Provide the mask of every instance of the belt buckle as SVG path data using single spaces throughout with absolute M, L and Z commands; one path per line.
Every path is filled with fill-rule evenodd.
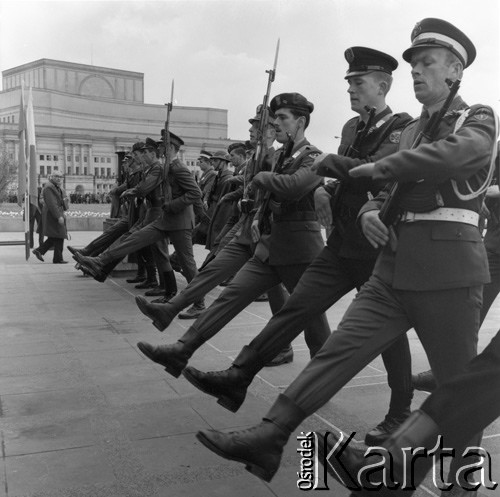
M 414 222 L 416 214 L 414 212 L 406 211 L 405 211 L 402 217 L 402 221 L 406 223 L 410 222 Z

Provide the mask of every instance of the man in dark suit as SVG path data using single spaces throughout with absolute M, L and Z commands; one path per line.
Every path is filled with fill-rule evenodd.
M 253 257 L 243 266 L 213 304 L 195 322 L 178 342 L 172 345 L 154 346 L 142 342 L 138 344 L 139 349 L 152 360 L 163 365 L 171 375 L 178 377 L 194 352 L 264 292 L 281 283 L 291 292 L 308 265 L 324 246 L 320 227 L 314 211 L 314 190 L 324 181 L 311 170 L 312 163 L 319 154 L 319 150 L 308 142 L 304 135 L 314 107 L 305 97 L 297 93 L 279 94 L 271 100 L 270 109 L 276 117 L 274 124 L 277 140 L 283 144 L 292 142 L 293 146 L 280 149 L 275 169 L 271 171 L 260 171 L 252 178 L 252 186 L 266 193 L 270 201 L 261 205 L 251 228 L 256 246 Z M 305 332 L 306 341 L 312 356 L 316 353 L 329 335 L 329 326 L 323 313 L 312 318 L 310 325 Z M 259 225 L 264 226 L 265 230 L 260 234 Z M 229 243 L 221 254 L 233 244 Z M 269 204 L 271 209 L 264 208 Z
M 32 251 L 39 260 L 44 261 L 43 256 L 50 248 L 54 248 L 53 261 L 54 264 L 64 264 L 68 262 L 63 259 L 63 251 L 64 239 L 67 238 L 66 219 L 64 212 L 69 208 L 69 201 L 64 190 L 61 187 L 63 176 L 61 172 L 54 172 L 42 191 L 42 200 L 43 204 L 42 213 L 42 217 L 43 235 L 47 238 L 40 246 Z
M 161 207 L 162 211 L 157 218 L 139 230 L 134 232 L 117 246 L 104 252 L 99 256 L 94 258 L 77 255 L 77 259 L 97 281 L 103 281 L 107 278 L 106 265 L 111 264 L 129 254 L 159 241 L 165 241 L 168 236 L 176 251 L 179 263 L 187 280 L 190 281 L 195 275 L 197 271 L 193 253 L 191 236 L 194 225 L 193 203 L 197 202 L 201 197 L 201 192 L 193 176 L 177 157 L 180 147 L 184 144 L 183 140 L 171 132 L 170 149 L 164 153 L 170 154 L 170 166 L 167 177 L 164 179 L 163 188 L 165 199 Z M 147 160 L 158 165 L 158 143 L 148 138 L 143 148 L 143 152 Z M 164 273 L 174 277 L 171 267 Z
M 477 225 L 484 195 L 477 186 L 486 184 L 497 137 L 496 123 L 492 109 L 484 105 L 467 106 L 459 96 L 454 99 L 433 140 L 413 148 L 412 144 L 425 117 L 441 109 L 451 91 L 446 80 L 456 81 L 462 78 L 463 69 L 472 63 L 476 53 L 472 42 L 457 27 L 438 19 L 424 19 L 412 32 L 412 45 L 402 56 L 411 64 L 415 95 L 424 108 L 422 118 L 407 125 L 401 135 L 399 152 L 350 170 L 352 177 L 365 177 L 387 182 L 398 181 L 406 186 L 397 204 L 402 213 L 393 229 L 398 243 L 389 243 L 390 231 L 378 215 L 384 200 L 383 193 L 361 209 L 360 222 L 365 235 L 374 247 L 383 246 L 371 277 L 358 294 L 335 331 L 320 351 L 277 400 L 259 426 L 229 434 L 216 431 L 199 432 L 198 438 L 206 446 L 223 457 L 245 463 L 250 471 L 269 481 L 278 469 L 283 449 L 290 435 L 304 419 L 321 407 L 364 367 L 413 326 L 422 342 L 438 384 L 455 377 L 476 354 L 477 336 L 483 284 L 489 281 L 486 251 Z M 449 474 L 460 476 L 460 486 L 467 486 L 466 474 L 457 470 L 468 462 L 463 458 L 463 447 L 457 446 Z M 480 436 L 476 436 L 471 445 L 479 445 Z

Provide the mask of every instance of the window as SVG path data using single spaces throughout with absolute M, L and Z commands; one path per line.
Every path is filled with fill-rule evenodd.
M 45 175 L 45 168 L 42 164 L 40 167 L 40 173 L 42 176 Z
M 110 177 L 111 175 L 111 168 L 108 168 L 106 169 L 107 173 L 107 177 Z
M 72 158 L 69 154 L 67 157 L 67 162 L 72 162 Z
M 49 176 L 52 172 L 52 170 L 51 166 L 47 166 L 47 173 Z
M 39 159 L 43 161 L 45 158 L 45 156 L 44 155 L 40 155 L 39 158 Z
M 84 160 L 83 160 L 86 164 L 88 161 L 88 157 L 86 156 L 83 157 Z
M 46 155 L 46 159 L 47 161 L 51 161 L 52 160 L 52 156 L 50 155 Z
M 53 160 L 57 162 L 58 160 L 58 155 L 54 155 L 53 158 Z
M 54 171 L 57 171 L 58 170 L 58 166 L 56 166 L 58 165 L 54 166 Z
M 105 162 L 105 158 L 103 157 L 101 157 L 100 160 L 101 163 L 104 163 Z
M 87 167 L 84 167 L 84 175 L 87 175 L 88 174 L 88 170 Z
M 77 165 L 75 168 L 75 174 L 78 175 L 80 174 L 80 169 Z
M 101 172 L 101 176 L 104 176 L 105 174 L 105 168 L 101 168 L 100 170 Z
M 75 161 L 78 162 L 80 162 L 80 156 L 78 155 L 75 156 Z
M 106 160 L 107 163 L 111 163 L 111 158 L 108 157 Z
M 71 166 L 70 165 L 67 169 L 67 174 L 71 175 L 72 174 L 71 170 Z

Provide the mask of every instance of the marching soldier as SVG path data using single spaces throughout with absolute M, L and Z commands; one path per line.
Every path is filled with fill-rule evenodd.
M 257 219 L 252 222 L 251 230 L 256 246 L 253 256 L 243 266 L 216 300 L 195 322 L 178 342 L 172 345 L 154 346 L 139 341 L 138 348 L 152 360 L 164 366 L 169 373 L 178 377 L 194 352 L 264 292 L 282 283 L 291 292 L 308 265 L 321 250 L 324 244 L 314 209 L 314 191 L 323 180 L 311 170 L 314 159 L 320 152 L 307 141 L 304 134 L 315 106 L 299 93 L 279 94 L 271 100 L 270 108 L 276 117 L 274 124 L 277 141 L 288 146 L 280 149 L 277 163 L 273 171 L 260 171 L 252 178 L 252 185 L 266 192 L 273 211 L 267 210 L 265 201 L 259 208 Z M 306 342 L 312 356 L 318 351 L 330 333 L 324 313 L 310 319 L 310 325 L 305 331 Z M 137 303 L 143 312 L 154 319 L 154 325 L 163 330 L 173 318 L 168 305 L 155 307 L 144 305 L 143 300 L 138 298 Z M 232 241 L 221 251 L 220 256 L 234 245 Z M 259 225 L 265 226 L 261 234 Z M 201 280 L 205 270 L 201 270 L 200 276 Z M 210 270 L 210 262 L 205 269 Z
M 428 18 L 417 24 L 411 35 L 412 45 L 402 55 L 410 63 L 415 96 L 423 106 L 422 117 L 405 126 L 400 141 L 400 151 L 350 170 L 352 177 L 364 177 L 387 182 L 397 181 L 405 187 L 395 203 L 401 213 L 392 228 L 394 243 L 389 243 L 391 230 L 380 220 L 379 213 L 387 195 L 382 194 L 361 208 L 360 223 L 365 235 L 374 247 L 383 246 L 371 277 L 362 288 L 323 348 L 277 400 L 259 426 L 238 432 L 201 431 L 197 436 L 202 443 L 220 456 L 245 463 L 249 471 L 269 482 L 278 469 L 283 449 L 290 435 L 304 419 L 322 406 L 356 374 L 413 326 L 422 342 L 438 385 L 457 375 L 476 354 L 478 327 L 483 285 L 489 281 L 486 253 L 478 225 L 479 215 L 496 148 L 497 128 L 492 108 L 482 105 L 468 106 L 458 95 L 453 99 L 442 120 L 437 122 L 436 133 L 417 147 L 411 147 L 422 126 L 428 131 L 425 121 L 451 100 L 448 80 L 455 82 L 462 78 L 463 72 L 475 59 L 476 51 L 468 36 L 444 20 Z M 466 464 L 462 456 L 463 448 L 458 446 L 449 473 L 460 478 L 453 495 L 469 495 L 465 473 L 457 470 Z M 476 436 L 471 446 L 479 445 L 480 436 Z M 427 430 L 424 423 L 414 429 Z M 337 471 L 331 471 L 334 477 L 339 478 Z
M 193 176 L 177 157 L 178 151 L 184 143 L 182 139 L 170 132 L 171 137 L 170 150 L 165 152 L 171 156 L 171 164 L 165 181 L 169 184 L 172 198 L 161 205 L 161 213 L 157 218 L 139 230 L 134 232 L 117 246 L 94 258 L 76 255 L 78 261 L 97 281 L 104 281 L 108 275 L 106 266 L 120 260 L 126 255 L 157 242 L 165 241 L 169 238 L 177 252 L 179 263 L 187 280 L 191 281 L 197 271 L 193 253 L 191 235 L 194 224 L 193 204 L 201 199 L 201 192 Z M 158 153 L 157 142 L 148 138 L 142 150 L 146 161 L 158 168 L 163 169 L 158 160 Z M 176 279 L 169 264 L 164 277 L 175 280 L 169 283 L 172 287 Z
M 335 227 L 327 242 L 326 246 L 305 272 L 285 305 L 250 344 L 244 348 L 228 371 L 204 373 L 190 366 L 183 372 L 188 380 L 203 391 L 219 398 L 229 398 L 236 407 L 243 402 L 248 387 L 253 378 L 274 354 L 297 336 L 313 316 L 320 314 L 353 289 L 358 289 L 370 278 L 378 251 L 370 245 L 358 228 L 356 220 L 359 210 L 370 195 L 375 195 L 383 184 L 349 178 L 349 170 L 356 166 L 393 153 L 397 150 L 401 130 L 412 118 L 407 114 L 394 114 L 386 103 L 386 96 L 391 87 L 392 75 L 398 64 L 394 57 L 367 47 L 354 47 L 346 50 L 345 57 L 349 64 L 346 78 L 352 109 L 360 115 L 351 119 L 344 126 L 338 154 L 323 154 L 316 158 L 314 167 L 320 175 L 337 178 L 341 183 L 318 188 L 315 193 L 316 210 L 323 225 L 328 229 L 335 218 Z M 403 336 L 382 355 L 388 374 L 388 380 L 392 393 L 389 412 L 383 422 L 367 434 L 366 441 L 368 445 L 378 445 L 409 416 L 412 397 L 411 378 L 411 357 L 407 337 Z M 373 107 L 373 119 L 368 116 Z

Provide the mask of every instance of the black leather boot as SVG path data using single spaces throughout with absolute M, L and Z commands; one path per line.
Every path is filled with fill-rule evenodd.
M 399 427 L 409 416 L 411 412 L 409 407 L 404 410 L 397 412 L 398 413 L 389 411 L 382 422 L 366 434 L 365 439 L 366 446 L 379 446 L 395 432 Z
M 433 457 L 419 457 L 412 465 L 404 451 L 408 452 L 408 447 L 433 449 L 436 445 L 440 430 L 436 423 L 426 414 L 422 411 L 415 411 L 407 419 L 381 446 L 386 451 L 378 453 L 384 454 L 384 462 L 391 465 L 385 468 L 385 475 L 390 478 L 394 476 L 393 481 L 386 481 L 388 486 L 377 488 L 381 479 L 381 471 L 361 471 L 368 466 L 379 463 L 377 467 L 381 468 L 382 454 L 379 458 L 374 455 L 367 456 L 365 450 L 345 443 L 345 438 L 340 442 L 340 436 L 336 434 L 331 434 L 326 445 L 319 443 L 319 459 L 322 464 L 327 464 L 326 468 L 329 474 L 340 483 L 353 491 L 352 495 L 373 496 L 375 490 L 377 495 L 382 497 L 401 496 L 409 496 L 413 494 L 433 464 Z M 405 482 L 407 487 L 403 489 L 395 484 Z M 387 452 L 392 456 L 389 458 Z
M 204 393 L 216 397 L 218 404 L 233 412 L 237 411 L 245 400 L 247 389 L 254 377 L 262 368 L 263 364 L 257 352 L 245 345 L 242 350 L 229 369 L 221 371 L 203 372 L 193 367 L 188 367 L 184 369 L 183 374 L 188 381 Z
M 145 281 L 146 279 L 146 269 L 144 264 L 140 257 L 140 256 L 137 257 L 138 261 L 137 263 L 138 265 L 137 272 L 134 278 L 125 279 L 127 283 L 140 283 Z
M 96 280 L 100 282 L 104 282 L 109 274 L 105 270 L 105 262 L 102 261 L 100 257 L 92 257 L 84 256 L 78 253 L 76 253 L 74 257 L 77 262 L 82 266 L 85 271 L 89 274 Z
M 154 265 L 146 265 L 146 278 L 143 282 L 136 285 L 135 286 L 136 289 L 145 289 L 154 288 L 158 287 L 157 274 L 156 266 Z
M 190 328 L 178 341 L 170 345 L 165 345 L 155 346 L 145 342 L 138 342 L 137 345 L 143 354 L 153 361 L 165 367 L 165 371 L 175 377 L 179 377 L 182 371 L 186 366 L 189 359 L 196 350 L 204 343 L 204 339 L 200 335 L 194 328 Z
M 143 296 L 136 296 L 135 299 L 137 305 L 142 313 L 152 319 L 154 326 L 160 331 L 164 331 L 176 316 L 176 311 L 170 303 L 161 304 L 149 303 Z
M 161 295 L 161 298 L 153 300 L 152 303 L 167 303 L 171 299 L 177 294 L 177 285 L 174 271 L 164 272 L 161 277 L 162 287 L 160 293 L 156 293 L 155 295 Z M 149 290 L 145 295 L 153 295 Z
M 420 391 L 433 392 L 437 387 L 437 385 L 433 375 L 432 370 L 430 370 L 423 372 L 419 373 L 416 375 L 412 375 L 412 380 L 413 388 Z
M 246 464 L 246 470 L 267 482 L 271 480 L 279 468 L 283 450 L 291 434 L 298 426 L 306 416 L 303 410 L 281 393 L 277 400 L 261 423 L 249 429 L 226 433 L 215 430 L 206 430 L 198 432 L 196 436 L 198 440 L 210 450 L 224 458 Z

